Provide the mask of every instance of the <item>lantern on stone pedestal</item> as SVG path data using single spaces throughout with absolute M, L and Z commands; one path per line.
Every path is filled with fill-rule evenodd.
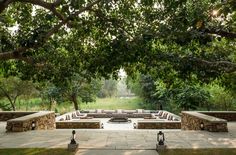
M 160 130 L 157 134 L 157 140 L 156 149 L 157 151 L 164 150 L 166 148 L 165 141 L 165 136 L 163 132 L 161 131 Z
M 75 137 L 76 139 L 76 134 L 75 136 L 76 133 L 74 129 L 72 132 L 72 135 L 70 144 L 76 144 Z
M 159 131 L 157 135 L 157 139 L 158 145 L 164 145 L 165 137 L 164 138 L 164 133 L 161 131 Z
M 74 129 L 72 132 L 71 141 L 69 145 L 68 143 L 68 150 L 71 151 L 75 151 L 75 153 L 78 149 L 79 144 L 75 141 L 76 135 L 76 133 Z

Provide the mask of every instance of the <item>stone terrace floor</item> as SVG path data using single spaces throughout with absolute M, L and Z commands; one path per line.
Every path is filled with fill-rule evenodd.
M 151 155 L 158 154 L 154 151 L 156 144 L 156 135 L 159 130 L 115 130 L 93 129 L 76 129 L 77 137 L 77 142 L 79 142 L 79 149 L 80 147 L 79 155 L 99 155 L 99 151 L 102 154 L 111 154 L 116 155 L 120 154 L 131 155 L 135 154 L 139 155 Z M 218 132 L 196 131 L 167 130 L 162 130 L 165 134 L 167 147 L 170 148 L 236 148 L 236 122 L 228 122 L 229 133 Z M 5 133 L 6 122 L 0 122 L 0 148 L 67 148 L 67 145 L 70 141 L 71 129 L 61 129 L 49 130 L 33 131 L 14 133 Z

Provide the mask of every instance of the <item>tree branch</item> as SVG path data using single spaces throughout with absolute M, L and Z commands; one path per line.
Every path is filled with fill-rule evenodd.
M 73 14 L 69 17 L 65 19 L 62 19 L 62 21 L 49 30 L 46 34 L 42 34 L 39 38 L 35 39 L 41 41 L 34 44 L 32 44 L 26 47 L 20 47 L 12 51 L 0 53 L 0 60 L 6 60 L 15 59 L 22 60 L 30 64 L 34 64 L 34 62 L 32 58 L 28 57 L 23 57 L 22 54 L 23 53 L 30 49 L 36 49 L 40 47 L 54 34 L 59 31 L 60 28 L 64 25 L 68 23 L 73 16 L 77 16 L 81 13 L 89 9 L 93 6 L 99 3 L 102 0 L 97 0 L 93 2 L 82 8 Z M 39 4 L 42 6 L 48 7 L 53 3 L 47 3 L 40 0 L 21 0 L 25 2 L 30 2 L 33 4 Z M 56 3 L 58 6 L 58 3 L 62 0 L 57 0 Z
M 7 8 L 9 4 L 13 2 L 13 0 L 0 0 L 0 14 Z
M 214 61 L 206 60 L 202 58 L 192 57 L 188 56 L 182 57 L 178 54 L 173 54 L 161 53 L 157 53 L 159 54 L 150 55 L 148 59 L 143 63 L 146 63 L 150 65 L 148 66 L 153 66 L 157 65 L 154 63 L 162 61 L 163 62 L 168 62 L 172 64 L 174 66 L 185 65 L 189 63 L 192 67 L 194 71 L 194 68 L 202 70 L 210 70 L 220 72 L 231 73 L 236 72 L 236 63 L 230 61 L 224 60 L 226 61 Z M 156 61 L 151 61 L 151 60 L 155 60 Z
M 212 62 L 212 61 L 205 60 L 198 58 L 191 58 L 192 62 L 193 61 L 200 66 L 202 66 L 204 68 L 210 68 L 222 71 L 227 73 L 231 73 L 236 71 L 236 63 L 235 63 L 228 61 L 216 61 Z
M 31 4 L 40 6 L 50 11 L 61 20 L 65 20 L 65 17 L 55 9 L 57 8 L 55 7 L 59 6 L 62 0 L 58 0 L 53 3 L 49 3 L 42 0 L 14 0 L 22 3 L 23 2 L 27 3 L 31 3 Z
M 220 36 L 223 37 L 230 39 L 235 39 L 236 37 L 236 33 L 233 32 L 229 32 L 221 30 L 211 29 L 205 29 L 205 32 L 211 34 L 215 34 Z
M 81 13 L 85 11 L 90 9 L 91 7 L 97 4 L 101 1 L 103 0 L 97 0 L 93 2 L 82 8 L 78 11 L 71 15 L 73 16 L 77 16 Z
M 56 7 L 60 5 L 62 1 L 63 0 L 56 0 L 53 4 L 54 7 Z

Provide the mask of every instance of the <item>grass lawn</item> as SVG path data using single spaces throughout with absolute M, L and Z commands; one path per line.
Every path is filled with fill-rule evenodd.
M 67 149 L 59 148 L 48 149 L 40 148 L 16 148 L 12 149 L 0 149 L 0 155 L 75 155 L 75 153 L 67 151 Z M 235 155 L 236 153 L 236 149 L 221 149 L 215 148 L 213 149 L 169 149 L 162 151 L 159 152 L 160 155 Z
M 67 149 L 59 148 L 48 149 L 40 148 L 16 148 L 12 149 L 0 149 L 0 155 L 74 155 L 75 153 L 67 151 Z
M 96 102 L 87 103 L 82 103 L 78 106 L 80 106 L 80 109 L 86 110 L 87 109 L 108 109 L 112 110 L 117 109 L 153 109 L 149 106 L 151 105 L 143 104 L 141 103 L 143 103 L 141 98 L 137 97 L 131 98 L 119 98 L 113 97 L 111 98 L 97 98 Z M 40 98 L 33 98 L 35 99 L 25 100 L 19 100 L 16 107 L 18 111 L 32 111 L 49 110 L 49 104 L 44 103 Z M 70 102 L 64 102 L 62 103 L 57 103 L 59 104 L 53 106 L 51 110 L 55 110 L 57 112 L 61 113 L 61 114 L 75 110 L 74 109 L 73 104 Z M 6 100 L 2 100 L 2 102 L 9 102 Z
M 89 104 L 83 103 L 81 105 L 81 109 L 112 109 L 110 110 L 117 109 L 137 109 L 141 108 L 141 106 L 142 100 L 139 98 L 102 98 L 104 99 L 98 98 L 96 102 L 92 103 L 87 103 Z
M 162 151 L 159 152 L 160 155 L 236 155 L 236 149 L 234 148 L 230 149 L 232 148 L 221 148 L 223 149 L 218 148 L 214 148 L 212 149 L 169 149 Z

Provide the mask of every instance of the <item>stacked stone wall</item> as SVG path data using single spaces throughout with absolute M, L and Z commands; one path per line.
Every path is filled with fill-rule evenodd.
M 55 113 L 53 112 L 39 112 L 37 113 L 36 113 L 21 117 L 9 120 L 7 122 L 6 130 L 9 132 L 20 132 L 32 130 L 42 130 L 55 129 Z
M 202 113 L 200 118 L 199 116 L 194 114 L 196 114 L 196 112 L 182 112 L 181 117 L 181 129 L 186 130 L 206 130 L 212 132 L 227 132 L 228 130 L 227 125 L 227 121 L 225 120 L 220 119 L 213 117 L 212 116 L 210 120 L 209 117 L 210 116 L 205 115 L 205 119 Z M 203 128 L 201 128 L 201 124 L 203 124 Z
M 59 129 L 85 129 L 83 128 L 88 129 L 99 129 L 101 128 L 101 124 L 99 120 L 92 120 L 94 121 L 89 120 L 85 121 L 85 120 L 83 121 L 73 121 L 75 122 L 69 121 L 60 121 L 56 122 L 56 128 Z
M 167 121 L 163 122 L 153 121 L 138 121 L 137 124 L 137 128 L 140 129 L 181 129 L 181 122 L 179 121 Z

